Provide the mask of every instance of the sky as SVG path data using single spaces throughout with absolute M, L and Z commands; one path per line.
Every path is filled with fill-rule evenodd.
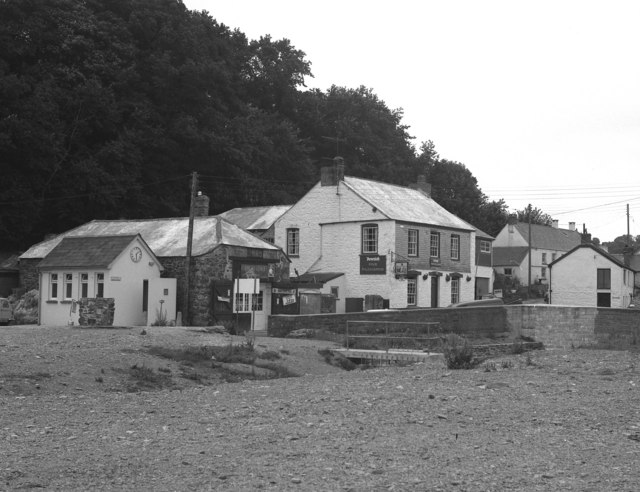
M 636 0 L 522 0 L 409 0 L 386 1 L 333 0 L 311 3 L 295 0 L 182 0 L 190 10 L 206 10 L 218 22 L 243 32 L 251 40 L 270 34 L 273 39 L 288 38 L 294 47 L 306 53 L 314 77 L 306 80 L 307 87 L 327 90 L 332 85 L 369 88 L 391 109 L 402 108 L 415 147 L 430 139 L 441 157 L 464 164 L 477 179 L 479 187 L 490 200 L 504 199 L 512 213 L 530 204 L 557 219 L 563 229 L 573 222 L 604 242 L 625 234 L 640 235 L 640 28 L 640 3 Z

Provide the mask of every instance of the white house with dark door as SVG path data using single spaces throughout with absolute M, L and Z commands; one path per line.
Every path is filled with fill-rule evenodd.
M 44 257 L 38 266 L 40 278 L 40 292 L 39 321 L 41 325 L 57 325 L 78 324 L 79 311 L 76 306 L 81 299 L 98 298 L 113 298 L 115 303 L 113 324 L 126 326 L 151 324 L 154 320 L 155 311 L 161 307 L 164 315 L 168 320 L 175 320 L 176 306 L 176 279 L 161 279 L 162 266 L 141 235 L 117 235 L 112 236 L 91 236 L 65 237 Z
M 632 301 L 635 275 L 637 273 L 623 262 L 599 248 L 591 244 L 581 244 L 557 259 L 549 265 L 550 271 L 550 287 L 549 302 L 553 304 L 592 307 L 628 308 Z
M 508 224 L 500 231 L 493 242 L 493 265 L 496 272 L 512 279 L 518 279 L 522 285 L 537 284 L 548 284 L 549 264 L 573 248 L 581 243 L 581 236 L 575 227 L 575 223 L 571 222 L 568 229 L 559 228 L 558 221 L 554 221 L 552 226 L 519 222 L 511 217 Z M 531 268 L 531 277 L 529 280 L 529 264 Z
M 392 308 L 439 307 L 474 299 L 475 281 L 475 228 L 443 208 L 429 196 L 427 183 L 422 180 L 413 188 L 394 185 L 344 175 L 344 167 L 340 163 L 333 167 L 323 168 L 320 182 L 275 222 L 275 244 L 282 246 L 291 260 L 292 278 L 326 279 L 325 290 L 344 300 L 344 311 L 349 312 L 378 307 Z M 382 301 L 367 304 L 367 299 Z

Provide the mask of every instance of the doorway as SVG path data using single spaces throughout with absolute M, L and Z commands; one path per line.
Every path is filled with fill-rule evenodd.
M 431 276 L 431 307 L 433 308 L 438 307 L 439 291 L 439 277 L 437 276 Z

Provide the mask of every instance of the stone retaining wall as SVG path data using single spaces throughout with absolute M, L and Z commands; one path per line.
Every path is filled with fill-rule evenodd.
M 115 303 L 114 298 L 82 298 L 79 302 L 79 317 L 78 321 L 80 326 L 112 326 L 114 321 Z

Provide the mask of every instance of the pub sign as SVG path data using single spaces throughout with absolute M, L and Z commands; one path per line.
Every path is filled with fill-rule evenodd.
M 386 274 L 386 255 L 360 255 L 360 275 L 373 275 Z

